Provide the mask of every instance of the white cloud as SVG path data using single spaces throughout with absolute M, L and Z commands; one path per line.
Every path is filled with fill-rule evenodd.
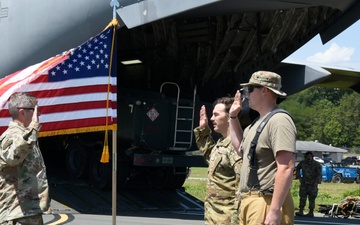
M 306 60 L 308 61 L 322 63 L 341 62 L 345 61 L 349 61 L 351 60 L 351 56 L 354 54 L 355 50 L 354 48 L 342 47 L 341 47 L 335 43 L 332 43 L 329 49 L 325 50 L 325 52 L 319 52 L 314 55 L 307 58 Z

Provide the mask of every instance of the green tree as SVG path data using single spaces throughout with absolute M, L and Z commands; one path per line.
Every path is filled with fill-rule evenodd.
M 311 120 L 312 125 L 311 127 L 311 131 L 309 135 L 310 140 L 317 140 L 322 143 L 326 144 L 330 144 L 331 143 L 326 132 L 325 128 L 328 127 L 332 126 L 331 118 L 334 105 L 333 103 L 326 99 L 319 99 L 321 100 L 317 100 L 313 103 L 312 108 L 314 109 Z
M 291 113 L 296 123 L 298 134 L 298 140 L 317 140 L 325 144 L 331 144 L 340 147 L 353 147 L 357 149 L 360 147 L 360 94 L 353 91 L 345 89 L 322 87 L 317 86 L 309 88 L 291 96 L 290 96 L 279 105 Z
M 319 100 L 326 99 L 336 105 L 338 105 L 340 101 L 340 100 L 345 93 L 350 93 L 353 91 L 351 90 L 325 87 L 317 86 L 313 86 L 295 95 L 299 95 L 296 97 L 298 101 L 306 105 L 307 106 L 311 107 L 314 103 L 315 102 Z
M 312 125 L 310 120 L 313 113 L 313 109 L 309 107 L 306 107 L 306 105 L 302 103 L 298 102 L 298 96 L 294 95 L 290 96 L 284 101 L 280 104 L 280 107 L 286 110 L 291 113 L 292 117 L 294 118 L 295 124 L 297 128 L 297 139 L 300 140 L 306 140 L 308 139 L 308 135 L 311 130 Z
M 359 130 L 360 124 L 360 95 L 354 91 L 353 93 L 349 94 L 348 93 L 344 94 L 340 101 L 339 105 L 334 113 L 336 113 L 335 117 L 337 121 L 338 121 L 342 128 L 342 134 L 339 134 L 337 139 L 336 139 L 338 146 L 347 146 L 351 147 L 355 146 L 359 146 L 358 144 L 354 144 L 360 141 L 360 134 Z

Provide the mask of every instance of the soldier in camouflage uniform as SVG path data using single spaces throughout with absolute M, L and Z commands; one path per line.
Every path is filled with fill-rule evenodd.
M 226 97 L 215 100 L 213 112 L 211 119 L 214 131 L 222 135 L 222 136 L 216 143 L 212 138 L 210 129 L 208 123 L 205 106 L 202 106 L 200 113 L 200 126 L 194 129 L 197 145 L 203 154 L 205 159 L 208 164 L 208 173 L 205 202 L 205 224 L 218 225 L 239 225 L 239 206 L 238 187 L 240 176 L 241 158 L 232 147 L 229 135 L 229 110 L 233 102 L 233 98 L 227 97 Z
M 314 217 L 315 200 L 317 196 L 318 192 L 318 184 L 320 184 L 322 180 L 322 168 L 320 163 L 314 160 L 313 159 L 313 153 L 309 151 L 305 153 L 305 159 L 299 163 L 296 169 L 296 178 L 300 180 L 300 184 L 299 195 L 300 196 L 299 211 L 294 214 L 300 216 Z M 309 200 L 309 214 L 304 215 L 303 211 L 306 204 L 307 197 Z
M 9 111 L 13 119 L 10 123 L 8 128 L 0 137 L 1 146 L 0 151 L 0 225 L 43 225 L 42 213 L 49 211 L 50 202 L 46 172 L 44 161 L 38 145 L 38 133 L 41 127 L 39 123 L 39 110 L 36 97 L 26 93 L 15 93 L 10 97 L 9 104 Z

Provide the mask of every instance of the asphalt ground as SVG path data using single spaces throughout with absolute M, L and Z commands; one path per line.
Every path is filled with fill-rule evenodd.
M 45 224 L 50 225 L 66 224 L 79 225 L 100 225 L 109 224 L 113 225 L 117 224 L 126 225 L 171 225 L 175 224 L 178 225 L 204 225 L 203 216 L 203 212 L 184 212 L 148 212 L 126 213 L 114 217 L 110 215 L 79 214 L 57 214 L 45 215 L 43 216 Z M 336 225 L 360 225 L 360 219 L 351 218 L 347 219 L 326 217 L 322 214 L 317 213 L 314 218 L 300 217 L 295 217 L 295 225 L 323 225 L 327 224 Z

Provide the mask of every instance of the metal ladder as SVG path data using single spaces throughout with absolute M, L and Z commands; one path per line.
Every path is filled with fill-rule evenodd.
M 180 88 L 176 83 L 170 82 L 165 82 L 161 85 L 160 89 L 160 93 L 162 93 L 163 86 L 168 85 L 174 85 L 177 89 L 176 107 L 175 122 L 175 126 L 174 139 L 173 146 L 168 149 L 173 150 L 189 150 L 191 147 L 193 139 L 193 135 L 194 115 L 195 108 L 196 90 L 196 85 L 194 89 L 192 104 L 190 105 L 192 106 L 184 106 L 180 105 Z M 182 135 L 180 134 L 184 134 L 188 136 L 189 137 L 185 140 L 179 140 L 179 135 Z M 185 112 L 191 112 L 190 117 L 184 117 L 186 116 L 178 117 L 181 115 L 188 115 L 190 114 Z M 179 129 L 179 124 L 183 124 L 182 129 Z

